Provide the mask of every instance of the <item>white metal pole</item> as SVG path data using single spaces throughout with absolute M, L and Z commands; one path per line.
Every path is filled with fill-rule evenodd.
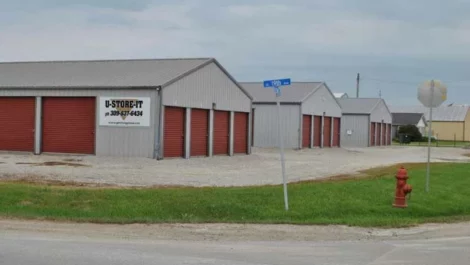
M 425 191 L 428 192 L 429 192 L 430 172 L 430 166 L 431 150 L 432 122 L 433 117 L 432 116 L 433 112 L 432 103 L 434 100 L 434 80 L 432 80 L 431 83 L 431 99 L 429 119 L 428 138 L 428 148 L 427 165 L 426 178 L 426 182 Z
M 281 162 L 282 172 L 283 182 L 284 198 L 285 206 L 285 210 L 288 211 L 289 209 L 288 200 L 287 183 L 287 179 L 285 171 L 285 162 L 284 153 L 283 138 L 281 122 L 281 111 L 279 95 L 281 93 L 277 93 L 276 99 L 277 103 L 278 121 L 278 131 L 279 143 Z

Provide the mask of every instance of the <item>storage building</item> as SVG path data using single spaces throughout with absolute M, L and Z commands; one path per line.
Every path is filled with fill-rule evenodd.
M 341 138 L 343 147 L 357 147 L 380 146 L 391 145 L 391 131 L 392 115 L 384 100 L 380 98 L 347 98 L 338 100 L 342 109 Z
M 107 156 L 161 158 L 245 154 L 250 153 L 251 97 L 214 58 L 194 59 L 103 60 L 95 61 L 13 62 L 0 64 L 0 149 L 4 151 L 22 151 L 39 153 L 62 153 Z
M 279 98 L 281 109 L 281 127 L 283 132 L 284 144 L 285 148 L 291 148 L 295 149 L 319 147 L 340 147 L 340 135 L 341 109 L 336 99 L 326 84 L 321 82 L 294 82 L 289 86 L 282 87 L 281 95 Z M 255 82 L 253 83 L 241 83 L 242 85 L 253 98 L 253 145 L 256 147 L 275 147 L 279 146 L 278 128 L 278 120 L 276 100 L 276 96 L 273 89 L 265 88 L 262 82 Z

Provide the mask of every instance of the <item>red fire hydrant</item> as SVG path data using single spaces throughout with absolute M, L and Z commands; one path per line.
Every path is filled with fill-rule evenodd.
M 396 175 L 397 183 L 396 181 L 396 186 L 395 201 L 393 205 L 393 207 L 402 208 L 406 208 L 407 206 L 406 199 L 406 195 L 412 192 L 412 186 L 409 184 L 407 184 L 408 174 L 407 175 L 407 170 L 402 166 L 398 171 Z

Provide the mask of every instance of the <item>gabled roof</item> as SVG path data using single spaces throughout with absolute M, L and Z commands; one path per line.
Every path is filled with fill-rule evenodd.
M 49 61 L 27 62 L 14 62 L 0 63 L 0 88 L 16 89 L 29 88 L 92 88 L 139 87 L 164 86 L 165 84 L 173 82 L 194 71 L 212 62 L 217 63 L 214 58 L 191 58 L 187 59 L 147 59 L 113 60 L 71 61 Z
M 392 124 L 395 125 L 417 125 L 421 119 L 424 119 L 424 114 L 422 113 L 392 113 Z
M 348 94 L 346 93 L 333 93 L 335 98 L 349 98 Z
M 290 86 L 281 87 L 281 95 L 279 99 L 281 103 L 301 103 L 312 94 L 321 87 L 325 83 L 321 82 L 292 82 Z M 276 97 L 275 93 L 272 88 L 265 88 L 263 82 L 240 82 L 241 86 L 253 97 L 253 103 L 272 103 L 276 102 Z
M 342 109 L 342 113 L 345 114 L 371 114 L 373 110 L 383 99 L 379 98 L 339 98 L 338 101 Z
M 443 106 L 433 109 L 433 121 L 456 121 L 461 122 L 465 121 L 468 111 L 469 113 L 470 106 L 466 105 L 454 105 L 452 106 Z M 422 106 L 391 106 L 392 113 L 423 113 L 427 122 L 429 119 L 429 109 Z

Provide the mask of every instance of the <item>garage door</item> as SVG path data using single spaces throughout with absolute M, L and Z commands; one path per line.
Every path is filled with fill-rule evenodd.
M 164 157 L 170 158 L 171 157 L 184 157 L 184 150 L 185 132 L 184 128 L 185 122 L 185 108 L 169 107 L 165 107 L 164 120 Z
M 381 145 L 382 134 L 382 130 L 381 123 L 376 123 L 377 131 L 377 138 L 376 138 L 377 140 L 376 145 L 379 146 Z
M 376 146 L 376 137 L 375 139 L 376 131 L 376 123 L 372 122 L 370 128 L 370 146 Z
M 324 133 L 323 138 L 324 136 L 323 146 L 326 147 L 330 147 L 331 145 L 331 124 L 332 122 L 331 117 L 324 117 Z
M 35 98 L 29 97 L 20 98 L 14 97 L 0 97 L 0 150 L 5 151 L 21 151 L 32 152 L 34 149 L 34 139 L 35 117 Z
M 208 156 L 208 152 L 209 120 L 209 111 L 202 109 L 191 109 L 191 137 L 190 156 Z
M 236 112 L 235 111 L 234 118 L 234 153 L 239 153 L 239 154 L 243 153 L 245 154 L 249 151 L 247 150 L 248 146 L 248 113 Z
M 252 112 L 252 120 L 251 135 L 251 146 L 254 146 L 254 126 L 255 122 L 254 124 L 255 118 L 255 110 L 253 107 Z
M 334 122 L 333 137 L 333 146 L 335 147 L 339 147 L 340 145 L 340 135 L 341 131 L 340 129 L 341 119 L 339 118 L 334 118 Z
M 229 131 L 230 125 L 229 123 L 230 119 L 230 113 L 225 111 L 214 111 L 214 128 L 213 151 L 213 155 L 229 155 L 229 139 L 230 135 Z
M 321 125 L 322 127 L 321 120 L 321 116 L 314 116 L 314 147 L 320 147 L 321 145 Z
M 303 115 L 303 122 L 302 127 L 303 125 L 302 140 L 302 147 L 305 148 L 310 148 L 311 138 L 311 115 Z
M 43 99 L 42 146 L 42 152 L 81 154 L 95 154 L 95 97 L 83 98 L 48 97 Z
M 391 145 L 391 124 L 387 124 L 387 135 L 386 133 L 387 137 L 387 145 Z
M 381 145 L 386 145 L 386 124 L 382 123 L 381 122 L 382 127 L 381 125 L 382 131 L 382 140 Z

